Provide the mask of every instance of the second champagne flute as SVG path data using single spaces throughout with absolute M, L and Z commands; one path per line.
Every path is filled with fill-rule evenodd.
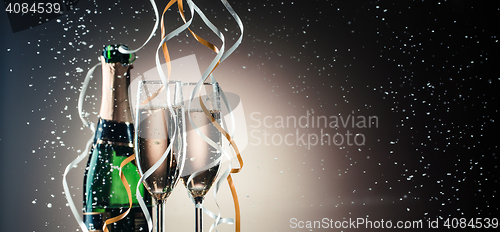
M 182 83 L 182 94 L 176 95 L 177 98 L 183 95 L 183 111 L 182 116 L 183 132 L 185 145 L 181 148 L 186 150 L 184 167 L 181 174 L 184 184 L 197 206 L 195 210 L 195 232 L 202 232 L 202 217 L 203 211 L 200 207 L 203 203 L 204 197 L 215 181 L 220 168 L 221 151 L 209 144 L 205 139 L 211 140 L 212 142 L 221 146 L 221 134 L 211 121 L 213 119 L 220 124 L 220 91 L 217 83 L 203 83 L 197 93 L 193 95 L 194 99 L 190 99 L 191 95 L 195 89 L 197 83 Z M 204 112 L 199 102 L 200 92 L 203 103 L 208 110 L 209 116 Z M 204 139 L 199 133 L 207 137 Z M 195 124 L 194 128 L 191 123 Z

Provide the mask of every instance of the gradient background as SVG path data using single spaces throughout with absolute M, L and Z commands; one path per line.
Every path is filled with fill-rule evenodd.
M 250 137 L 249 145 L 243 152 L 245 165 L 241 173 L 233 176 L 241 202 L 243 231 L 310 231 L 290 228 L 290 219 L 317 220 L 328 218 L 338 221 L 367 217 L 371 220 L 433 220 L 437 218 L 474 218 L 499 217 L 498 119 L 499 83 L 499 28 L 495 23 L 500 15 L 498 3 L 482 1 L 257 1 L 229 1 L 243 21 L 245 28 L 243 43 L 214 73 L 225 91 L 239 94 L 243 105 L 249 130 L 262 139 L 264 133 L 283 135 L 295 132 L 296 128 L 267 128 L 250 119 L 251 113 L 260 112 L 260 118 L 270 115 L 275 123 L 275 116 L 333 115 L 379 116 L 378 128 L 350 128 L 326 129 L 330 134 L 361 133 L 367 138 L 364 146 L 315 145 L 310 148 L 296 145 L 255 145 L 257 139 Z M 123 43 L 135 48 L 143 44 L 154 24 L 154 13 L 148 1 L 123 0 L 115 4 L 110 1 L 78 1 L 75 9 L 39 26 L 13 33 L 6 11 L 0 12 L 0 89 L 0 176 L 0 224 L 3 231 L 77 231 L 78 227 L 64 198 L 61 182 L 64 169 L 83 149 L 91 131 L 81 126 L 76 107 L 80 86 L 88 69 L 97 63 L 97 56 L 105 44 Z M 171 231 L 190 231 L 194 227 L 193 208 L 180 185 L 169 199 Z M 239 36 L 239 28 L 219 1 L 195 1 L 224 35 L 230 47 Z M 202 73 L 215 55 L 183 32 L 168 43 L 173 60 L 195 53 Z M 139 54 L 131 75 L 138 76 L 154 67 L 154 53 L 160 38 L 156 37 Z M 68 176 L 74 200 L 81 202 L 84 162 Z M 86 109 L 96 114 L 99 107 L 100 81 L 97 73 Z M 223 216 L 232 216 L 233 211 L 228 188 L 224 187 L 219 195 Z M 218 41 L 197 17 L 192 28 L 208 41 Z M 167 15 L 167 31 L 181 26 L 175 6 Z M 300 129 L 301 133 L 321 133 L 318 128 Z M 232 226 L 222 225 L 219 231 L 232 231 Z M 213 202 L 207 199 L 207 206 L 213 210 Z M 158 1 L 160 10 L 167 3 Z M 311 231 L 329 231 L 333 229 L 314 229 Z M 356 231 L 364 229 L 345 229 L 342 231 Z

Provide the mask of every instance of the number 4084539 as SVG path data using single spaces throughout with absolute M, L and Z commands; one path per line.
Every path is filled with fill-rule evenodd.
M 444 221 L 443 226 L 448 228 L 449 229 L 454 228 L 452 229 L 459 228 L 486 228 L 484 229 L 493 228 L 498 228 L 499 224 L 499 222 L 498 218 L 474 218 L 470 219 L 462 218 L 448 218 Z
M 61 9 L 61 7 L 60 3 L 9 3 L 6 7 L 6 12 L 18 14 L 19 13 L 25 14 L 30 13 L 60 13 Z

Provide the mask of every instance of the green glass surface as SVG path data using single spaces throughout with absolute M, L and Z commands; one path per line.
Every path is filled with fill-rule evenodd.
M 90 231 L 101 231 L 105 220 L 119 215 L 127 210 L 129 206 L 129 200 L 127 192 L 120 178 L 120 165 L 125 159 L 134 154 L 134 148 L 124 145 L 113 145 L 113 142 L 109 143 L 105 142 L 102 144 L 98 143 L 93 145 L 90 156 L 88 160 L 84 178 L 84 221 Z M 136 197 L 136 190 L 140 177 L 134 160 L 123 167 L 122 171 L 130 187 L 132 195 L 132 209 L 127 217 L 107 227 L 111 232 L 135 232 L 147 230 L 145 219 Z M 141 184 L 140 189 L 141 195 L 145 197 L 146 204 L 150 207 L 151 203 L 150 196 Z M 108 132 L 113 132 L 112 128 L 99 126 L 100 130 L 108 130 Z M 116 137 L 120 137 L 115 132 Z

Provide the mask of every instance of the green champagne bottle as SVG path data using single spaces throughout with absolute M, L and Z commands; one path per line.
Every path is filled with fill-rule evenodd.
M 102 68 L 102 98 L 98 122 L 92 147 L 85 172 L 84 181 L 84 222 L 90 232 L 101 232 L 106 220 L 117 216 L 129 209 L 129 199 L 125 188 L 120 178 L 119 171 L 122 161 L 134 154 L 133 141 L 134 130 L 128 100 L 128 87 L 130 83 L 130 71 L 131 65 L 123 65 L 123 59 L 118 61 L 112 56 L 124 56 L 117 51 L 118 45 L 106 47 L 101 58 Z M 130 185 L 132 196 L 132 209 L 126 217 L 107 226 L 110 232 L 135 232 L 147 230 L 147 224 L 136 198 L 136 188 L 140 177 L 134 161 L 127 164 L 122 168 L 122 172 Z M 149 193 L 141 186 L 141 192 L 147 204 L 151 202 Z M 115 48 L 112 53 L 108 50 Z

